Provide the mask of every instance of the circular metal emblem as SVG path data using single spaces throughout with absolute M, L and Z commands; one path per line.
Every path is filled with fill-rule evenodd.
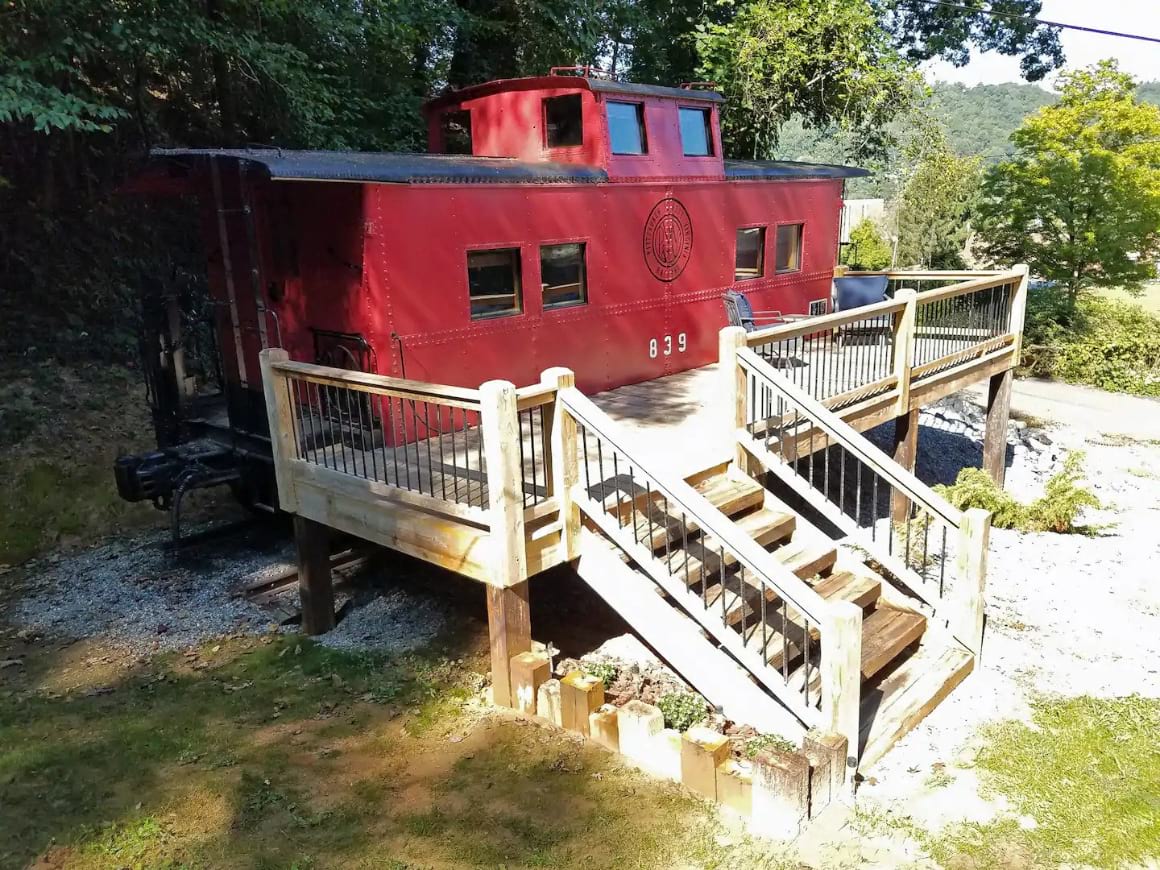
M 671 282 L 681 274 L 690 258 L 693 240 L 692 224 L 687 210 L 677 199 L 669 197 L 659 201 L 653 208 L 645 225 L 643 237 L 644 258 L 652 274 L 660 281 Z

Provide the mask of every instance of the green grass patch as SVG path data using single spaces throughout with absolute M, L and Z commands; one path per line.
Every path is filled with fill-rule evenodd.
M 932 844 L 933 857 L 947 867 L 1007 866 L 1013 856 L 1022 856 L 1027 866 L 1079 865 L 1108 868 L 1147 864 L 1160 857 L 1160 749 L 1155 740 L 1160 731 L 1160 700 L 1135 697 L 1105 700 L 1086 698 L 1036 703 L 1033 726 L 1011 722 L 991 728 L 977 763 L 989 788 L 1008 797 L 1017 814 L 1035 819 L 1035 827 L 1024 827 L 1010 817 L 988 825 L 961 825 Z

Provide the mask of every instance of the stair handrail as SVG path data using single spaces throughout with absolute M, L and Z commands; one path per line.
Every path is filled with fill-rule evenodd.
M 924 576 L 909 567 L 909 554 L 900 559 L 875 541 L 872 535 L 828 500 L 825 494 L 800 480 L 784 457 L 776 457 L 744 428 L 737 428 L 735 435 L 738 446 L 755 457 L 815 507 L 855 538 L 855 543 L 900 580 L 933 610 L 944 615 L 953 636 L 976 655 L 981 651 L 983 624 L 983 597 L 991 513 L 981 509 L 959 510 L 886 454 L 829 409 L 786 378 L 751 349 L 737 347 L 735 364 L 739 372 L 768 387 L 801 412 L 811 424 L 888 482 L 926 514 L 957 533 L 953 585 L 948 592 L 940 578 L 937 588 Z M 947 553 L 944 539 L 941 570 L 945 570 Z
M 666 497 L 681 507 L 697 521 L 703 533 L 708 533 L 725 543 L 737 558 L 739 563 L 790 605 L 816 624 L 822 625 L 827 617 L 826 603 L 822 597 L 751 538 L 738 530 L 732 520 L 680 477 L 649 459 L 649 451 L 575 387 L 560 390 L 558 398 L 569 414 L 613 445 L 645 475 L 653 480 Z
M 832 411 L 788 380 L 753 351 L 747 348 L 740 348 L 737 352 L 738 363 L 743 369 L 781 394 L 795 405 L 819 428 L 868 465 L 872 467 L 931 515 L 935 516 L 956 530 L 962 526 L 964 514 L 909 471 L 895 461 Z

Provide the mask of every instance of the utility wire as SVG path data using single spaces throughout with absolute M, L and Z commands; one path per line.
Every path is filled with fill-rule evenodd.
M 913 0 L 919 3 L 1007 19 L 1034 22 L 1035 24 L 1113 37 L 1130 39 L 1153 43 L 1160 43 L 1160 37 L 1156 37 L 1108 30 L 1086 26 L 1064 23 L 983 8 L 972 7 L 943 0 Z

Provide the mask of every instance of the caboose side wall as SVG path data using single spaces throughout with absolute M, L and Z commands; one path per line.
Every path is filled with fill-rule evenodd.
M 367 185 L 367 214 L 374 236 L 366 246 L 367 285 L 373 304 L 389 312 L 390 330 L 398 335 L 389 374 L 469 386 L 494 378 L 532 384 L 546 367 L 561 365 L 575 369 L 582 390 L 605 390 L 714 362 L 718 330 L 726 323 L 721 294 L 732 287 L 746 292 L 756 308 L 805 313 L 811 300 L 829 298 L 841 203 L 840 180 L 797 180 L 575 185 Z M 466 251 L 519 247 L 523 309 L 521 314 L 472 320 L 468 292 Z M 588 304 L 544 311 L 540 294 L 539 245 L 566 242 L 585 242 Z M 651 212 L 673 198 L 688 212 L 693 242 L 681 272 L 668 282 L 655 277 L 645 257 L 643 234 Z M 734 281 L 736 229 L 765 225 L 764 277 Z M 773 273 L 776 225 L 800 222 L 804 227 L 801 270 L 785 274 Z

